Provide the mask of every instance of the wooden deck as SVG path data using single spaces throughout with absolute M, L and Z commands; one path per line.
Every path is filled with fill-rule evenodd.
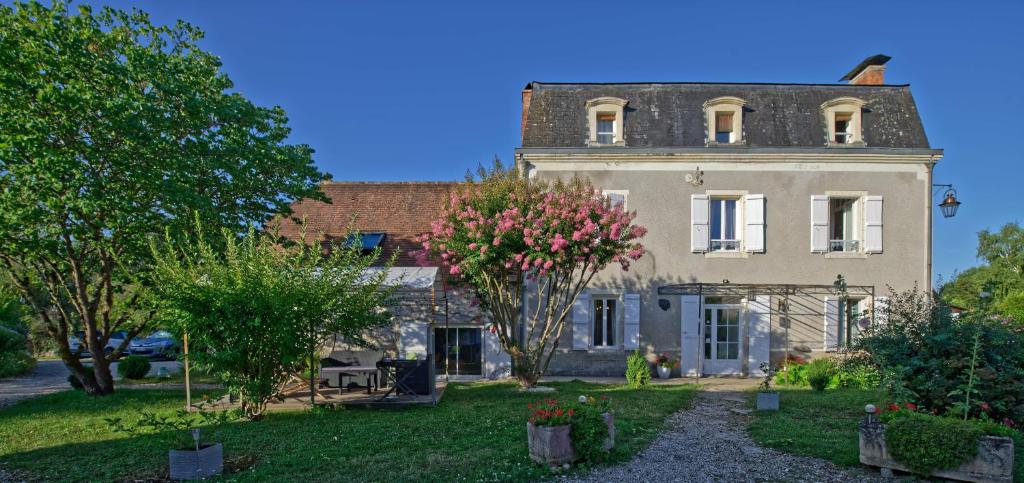
M 393 396 L 380 400 L 387 392 L 387 388 L 376 390 L 367 395 L 366 389 L 339 390 L 335 388 L 323 388 L 319 390 L 316 400 L 316 405 L 321 407 L 340 408 L 389 409 L 399 409 L 417 406 L 434 406 L 440 401 L 446 387 L 446 382 L 438 381 L 435 387 L 435 395 Z M 310 409 L 309 390 L 292 392 L 283 398 L 272 400 L 267 407 L 267 412 Z M 205 407 L 210 410 L 219 410 L 239 408 L 240 403 L 229 401 L 228 395 Z

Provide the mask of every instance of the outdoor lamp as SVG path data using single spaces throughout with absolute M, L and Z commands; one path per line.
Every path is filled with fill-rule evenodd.
M 945 218 L 951 218 L 955 215 L 961 202 L 956 199 L 956 191 L 950 187 L 945 193 L 943 202 L 939 204 L 942 213 Z

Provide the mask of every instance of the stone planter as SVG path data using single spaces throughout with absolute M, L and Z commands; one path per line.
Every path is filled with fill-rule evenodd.
M 575 450 L 572 445 L 570 425 L 552 426 L 538 426 L 527 422 L 529 454 L 531 459 L 536 462 L 547 465 L 554 466 L 572 463 L 576 458 Z M 610 450 L 614 447 L 615 431 L 613 413 L 603 413 L 602 415 L 608 428 L 608 436 L 603 444 L 605 451 Z
M 757 392 L 757 410 L 762 411 L 777 411 L 779 408 L 779 392 Z
M 1013 440 L 1005 437 L 984 436 L 979 439 L 978 455 L 971 460 L 956 468 L 934 471 L 931 476 L 961 481 L 982 482 L 1013 482 L 1014 450 Z M 896 470 L 910 472 L 909 468 L 896 461 L 888 452 L 885 439 L 885 425 L 877 421 L 868 422 L 865 418 L 859 425 L 859 459 L 862 464 L 881 468 L 885 471 Z
M 223 471 L 223 448 L 219 442 L 201 447 L 198 451 L 194 450 L 173 450 L 169 451 L 170 478 L 174 480 L 196 480 L 209 478 L 216 475 L 220 475 Z
M 658 377 L 661 379 L 666 379 L 670 378 L 671 374 L 671 367 L 665 367 L 661 365 L 656 365 Z

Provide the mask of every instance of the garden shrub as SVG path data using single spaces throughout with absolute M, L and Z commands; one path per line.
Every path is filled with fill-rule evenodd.
M 26 339 L 19 332 L 0 325 L 0 378 L 10 377 L 22 374 L 30 370 L 34 367 L 35 361 L 28 352 Z
M 875 389 L 879 387 L 881 383 L 881 374 L 879 370 L 868 362 L 857 360 L 846 359 L 841 361 L 838 365 L 830 387 L 860 389 Z
M 635 350 L 627 359 L 627 363 L 626 378 L 629 385 L 634 388 L 639 388 L 648 384 L 651 379 L 651 374 L 649 364 L 639 350 Z
M 807 382 L 815 391 L 824 391 L 830 384 L 836 372 L 836 365 L 835 361 L 829 358 L 821 358 L 813 360 L 807 364 L 806 371 L 806 376 Z
M 936 470 L 952 469 L 965 463 L 977 455 L 979 438 L 986 435 L 1019 438 L 1017 432 L 1007 427 L 992 423 L 974 420 L 967 420 L 938 416 L 906 410 L 899 410 L 882 414 L 881 421 L 886 423 L 885 436 L 888 451 L 898 461 L 917 473 L 927 475 Z
M 593 404 L 580 404 L 575 406 L 575 413 L 572 418 L 571 427 L 571 436 L 574 450 L 578 460 L 589 463 L 597 463 L 603 461 L 608 454 L 604 449 L 603 445 L 608 436 L 608 429 L 602 414 L 605 410 Z
M 118 363 L 117 372 L 120 377 L 126 379 L 142 379 L 147 375 L 151 368 L 150 362 L 147 358 L 139 356 L 130 356 L 123 359 Z
M 966 409 L 970 418 L 986 418 L 1010 424 L 1024 422 L 1024 329 L 1020 325 L 979 314 L 964 313 L 955 319 L 946 307 L 934 304 L 926 294 L 914 291 L 899 293 L 891 292 L 886 323 L 871 327 L 857 343 L 858 348 L 870 354 L 871 364 L 884 372 L 886 387 L 897 402 L 912 401 L 920 406 L 944 414 L 955 412 L 962 415 L 968 391 L 970 403 Z M 976 338 L 980 343 L 974 371 L 970 371 Z

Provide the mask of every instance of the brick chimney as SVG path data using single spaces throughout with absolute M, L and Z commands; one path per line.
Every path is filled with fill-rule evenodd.
M 861 62 L 848 73 L 839 80 L 846 81 L 852 85 L 881 85 L 885 84 L 884 74 L 885 72 L 885 64 L 892 58 L 882 54 L 877 54 L 866 59 Z
M 525 130 L 527 122 L 532 95 L 532 82 L 527 84 L 522 91 L 522 102 L 521 125 L 521 145 L 525 135 Z

